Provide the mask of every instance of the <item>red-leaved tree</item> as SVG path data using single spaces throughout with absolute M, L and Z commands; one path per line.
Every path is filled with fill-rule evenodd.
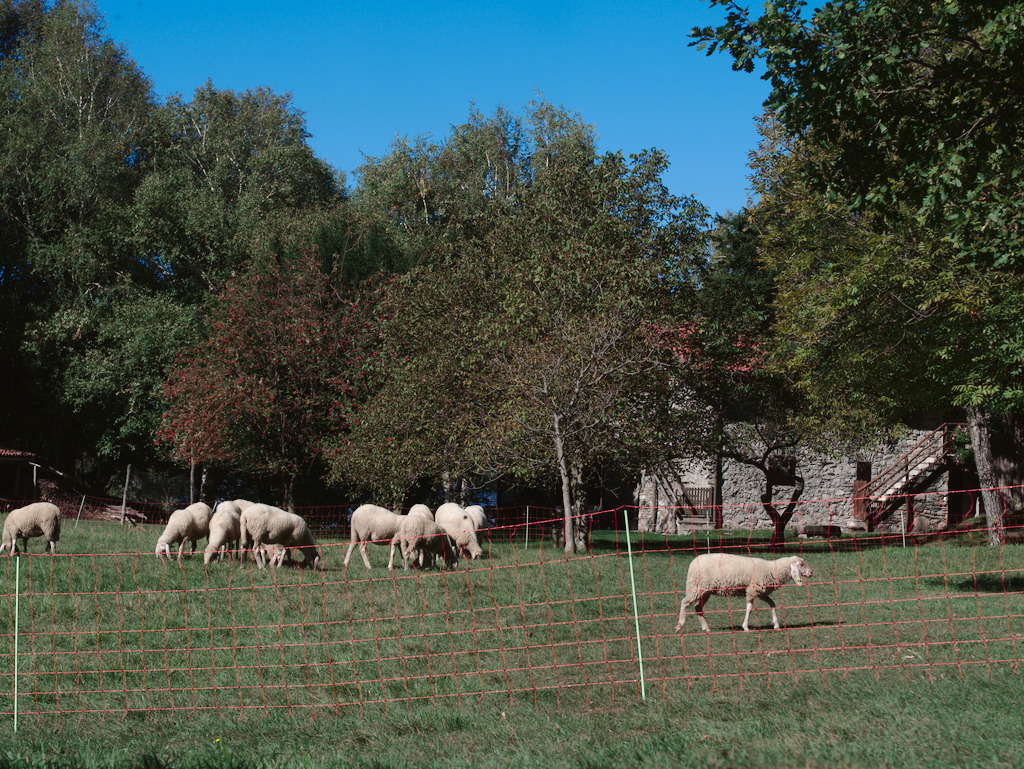
M 371 314 L 363 310 L 358 291 L 339 287 L 313 254 L 305 254 L 293 263 L 273 265 L 231 281 L 220 296 L 208 341 L 182 354 L 167 381 L 166 390 L 171 406 L 164 416 L 160 437 L 178 461 L 213 463 L 277 475 L 283 484 L 284 505 L 293 505 L 295 481 L 316 467 L 325 435 L 347 429 L 349 415 L 361 396 L 364 356 L 359 352 L 371 329 Z

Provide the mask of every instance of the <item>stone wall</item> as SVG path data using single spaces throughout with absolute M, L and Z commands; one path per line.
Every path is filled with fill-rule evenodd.
M 804 479 L 804 489 L 790 526 L 813 525 L 837 525 L 846 528 L 852 513 L 852 501 L 858 461 L 870 462 L 873 476 L 888 468 L 914 446 L 929 430 L 914 430 L 898 443 L 873 452 L 856 456 L 836 457 L 804 450 L 795 455 L 795 473 Z M 679 500 L 684 488 L 715 488 L 717 479 L 714 460 L 679 462 L 674 471 L 643 476 L 638 492 L 639 530 L 678 533 L 703 527 L 694 519 L 693 510 Z M 722 459 L 718 489 L 716 524 L 729 529 L 772 528 L 772 523 L 760 502 L 764 487 L 764 477 L 760 470 L 731 460 Z M 912 523 L 913 531 L 933 531 L 945 527 L 947 518 L 946 497 L 948 474 L 941 472 L 931 479 L 927 487 L 914 489 L 920 493 L 912 499 L 913 514 L 907 513 L 905 502 L 880 523 L 878 529 L 884 531 L 902 531 L 900 507 L 904 510 L 904 519 Z M 775 485 L 773 502 L 782 510 L 791 499 L 793 486 Z

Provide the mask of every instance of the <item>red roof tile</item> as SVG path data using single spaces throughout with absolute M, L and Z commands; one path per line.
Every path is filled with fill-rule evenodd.
M 36 456 L 33 452 L 23 451 L 3 446 L 0 446 L 0 458 L 27 459 L 35 458 Z

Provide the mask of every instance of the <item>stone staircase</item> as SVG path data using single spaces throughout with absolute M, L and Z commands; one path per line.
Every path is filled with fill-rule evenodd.
M 852 517 L 847 524 L 850 530 L 870 530 L 881 519 L 898 507 L 919 483 L 931 478 L 934 473 L 943 469 L 951 447 L 953 431 L 963 425 L 956 423 L 947 423 L 928 434 L 890 466 L 869 481 L 855 481 Z

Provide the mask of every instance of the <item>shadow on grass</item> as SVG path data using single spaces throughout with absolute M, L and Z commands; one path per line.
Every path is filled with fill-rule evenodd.
M 1008 593 L 1017 593 L 1024 592 L 1024 575 L 1018 574 L 1007 575 L 1003 574 L 978 574 L 965 579 L 953 580 L 948 580 L 950 587 L 963 592 Z M 948 581 L 940 578 L 932 577 L 921 581 L 926 584 L 938 587 L 943 587 Z
M 757 632 L 780 633 L 787 630 L 796 630 L 803 629 L 837 627 L 841 623 L 833 621 L 794 623 L 786 623 L 777 631 L 769 624 L 761 626 L 756 624 L 752 621 L 750 625 L 750 633 Z M 682 633 L 676 632 L 670 633 L 667 635 L 696 636 L 700 637 L 706 635 L 699 627 L 699 623 L 688 616 L 686 624 Z M 712 626 L 711 634 L 729 632 L 744 633 L 742 626 L 738 624 L 722 627 L 715 627 L 711 622 Z M 689 626 L 690 621 L 694 622 L 695 627 L 691 630 Z

